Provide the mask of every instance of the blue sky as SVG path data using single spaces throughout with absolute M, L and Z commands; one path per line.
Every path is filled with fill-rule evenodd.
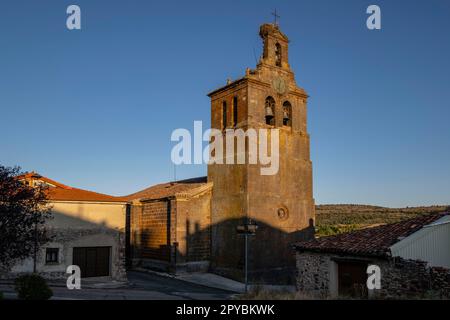
M 26 171 L 33 170 L 69 185 L 115 195 L 127 194 L 156 183 L 171 180 L 173 176 L 170 135 L 175 128 L 193 128 L 193 120 L 201 120 L 208 126 L 210 111 L 208 92 L 244 74 L 245 67 L 255 67 L 255 56 L 260 56 L 259 24 L 272 21 L 271 11 L 276 7 L 281 16 L 281 28 L 290 38 L 290 61 L 299 85 L 309 92 L 309 131 L 311 135 L 311 153 L 314 169 L 314 192 L 317 203 L 358 203 L 391 206 L 450 204 L 450 2 L 446 0 L 412 1 L 317 0 L 313 1 L 150 1 L 48 0 L 34 1 L 8 0 L 0 4 L 0 164 L 19 165 Z M 82 9 L 82 31 L 66 30 L 66 7 L 77 3 Z M 382 12 L 382 31 L 369 31 L 366 27 L 366 8 L 371 4 L 380 5 Z M 177 167 L 177 178 L 206 175 L 204 164 Z

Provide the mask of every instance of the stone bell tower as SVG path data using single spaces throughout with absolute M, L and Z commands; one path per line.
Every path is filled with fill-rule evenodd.
M 213 182 L 212 209 L 212 233 L 211 266 L 214 271 L 239 280 L 243 280 L 245 253 L 244 237 L 236 233 L 236 228 L 250 219 L 259 225 L 255 235 L 249 238 L 248 249 L 249 255 L 248 266 L 250 282 L 280 284 L 292 282 L 293 277 L 294 261 L 291 243 L 313 237 L 315 212 L 312 185 L 312 165 L 310 159 L 310 138 L 307 132 L 307 102 L 308 96 L 302 88 L 298 87 L 288 61 L 288 49 L 289 41 L 276 24 L 262 24 L 259 33 L 263 41 L 263 53 L 255 70 L 247 69 L 244 77 L 232 82 L 208 94 L 211 99 L 211 128 L 222 130 L 222 138 L 226 148 L 225 137 L 226 129 L 243 129 L 246 133 L 248 129 L 279 129 L 279 169 L 275 175 L 261 175 L 262 164 L 225 164 L 209 164 L 208 169 L 208 181 Z M 245 152 L 248 161 L 249 153 L 247 140 Z

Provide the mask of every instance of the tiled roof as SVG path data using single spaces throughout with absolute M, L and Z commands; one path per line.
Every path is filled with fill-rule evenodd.
M 40 175 L 40 174 L 33 172 L 29 172 L 31 173 L 26 173 L 18 177 L 19 180 L 28 180 L 26 181 L 35 180 L 39 180 L 47 183 L 53 186 L 60 188 L 66 189 L 70 189 L 72 188 L 68 186 L 48 178 Z
M 55 188 L 48 188 L 48 195 L 49 199 L 57 201 L 82 201 L 105 202 L 127 202 L 127 200 L 121 197 L 117 197 L 85 190 L 74 188 L 67 189 Z
M 198 177 L 200 178 L 195 178 L 173 182 L 164 183 L 152 186 L 143 190 L 127 196 L 122 197 L 128 200 L 145 199 L 159 199 L 174 196 L 175 194 L 185 192 L 192 189 L 197 188 L 206 184 L 207 182 L 207 177 Z
M 30 173 L 27 173 L 18 177 L 19 180 L 33 181 L 31 180 L 41 181 L 47 183 L 49 186 L 47 190 L 48 199 L 56 201 L 82 201 L 105 202 L 126 202 L 127 200 L 121 197 L 117 197 L 99 193 L 72 187 L 63 184 L 40 175 L 34 172 Z
M 448 214 L 448 212 L 437 213 L 422 215 L 413 219 L 403 221 L 396 223 L 345 233 L 333 236 L 322 237 L 318 239 L 311 240 L 294 244 L 294 248 L 300 251 L 316 252 L 339 253 L 344 253 L 357 255 L 374 256 L 388 256 L 390 247 L 404 238 Z

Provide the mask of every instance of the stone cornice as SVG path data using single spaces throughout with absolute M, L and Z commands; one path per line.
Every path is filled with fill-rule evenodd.
M 212 100 L 221 99 L 220 93 L 228 91 L 233 87 L 237 87 L 242 84 L 254 84 L 258 86 L 269 88 L 272 86 L 271 83 L 264 82 L 251 76 L 245 76 L 245 77 L 238 79 L 227 85 L 217 89 L 207 94 Z M 295 90 L 290 90 L 285 94 L 289 94 L 297 96 L 301 98 L 306 99 L 309 97 L 303 89 L 297 87 Z
M 214 183 L 210 182 L 201 186 L 184 192 L 176 193 L 175 196 L 176 200 L 188 200 L 194 197 L 198 197 L 207 193 L 211 191 L 212 191 L 213 184 Z

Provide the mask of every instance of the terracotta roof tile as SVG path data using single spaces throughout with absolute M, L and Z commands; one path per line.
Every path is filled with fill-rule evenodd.
M 68 189 L 72 189 L 73 188 L 68 186 L 48 178 L 40 175 L 40 174 L 33 172 L 29 173 L 26 173 L 17 177 L 20 180 L 28 180 L 26 181 L 35 180 L 40 180 L 45 182 L 58 188 Z
M 69 189 L 55 188 L 48 188 L 48 195 L 49 199 L 57 201 L 83 201 L 106 202 L 127 202 L 127 200 L 121 197 L 117 197 L 85 190 L 74 188 Z
M 419 216 L 413 219 L 403 221 L 396 223 L 380 226 L 332 236 L 322 237 L 318 239 L 311 240 L 294 244 L 294 248 L 300 251 L 339 253 L 345 253 L 358 255 L 377 256 L 388 256 L 390 247 L 401 240 L 444 216 L 450 214 L 447 212 L 443 212 Z
M 127 200 L 148 199 L 159 199 L 173 196 L 178 193 L 185 192 L 192 189 L 199 187 L 207 183 L 207 177 L 198 177 L 200 178 L 195 178 L 173 182 L 164 183 L 152 186 L 141 191 L 122 197 Z
M 30 172 L 22 175 L 17 178 L 21 180 L 33 181 L 32 180 L 42 181 L 50 185 L 47 190 L 48 198 L 49 200 L 62 201 L 83 201 L 106 202 L 126 202 L 127 200 L 121 197 L 117 197 L 99 193 L 72 187 L 63 184 L 48 178 L 40 175 L 34 172 Z

